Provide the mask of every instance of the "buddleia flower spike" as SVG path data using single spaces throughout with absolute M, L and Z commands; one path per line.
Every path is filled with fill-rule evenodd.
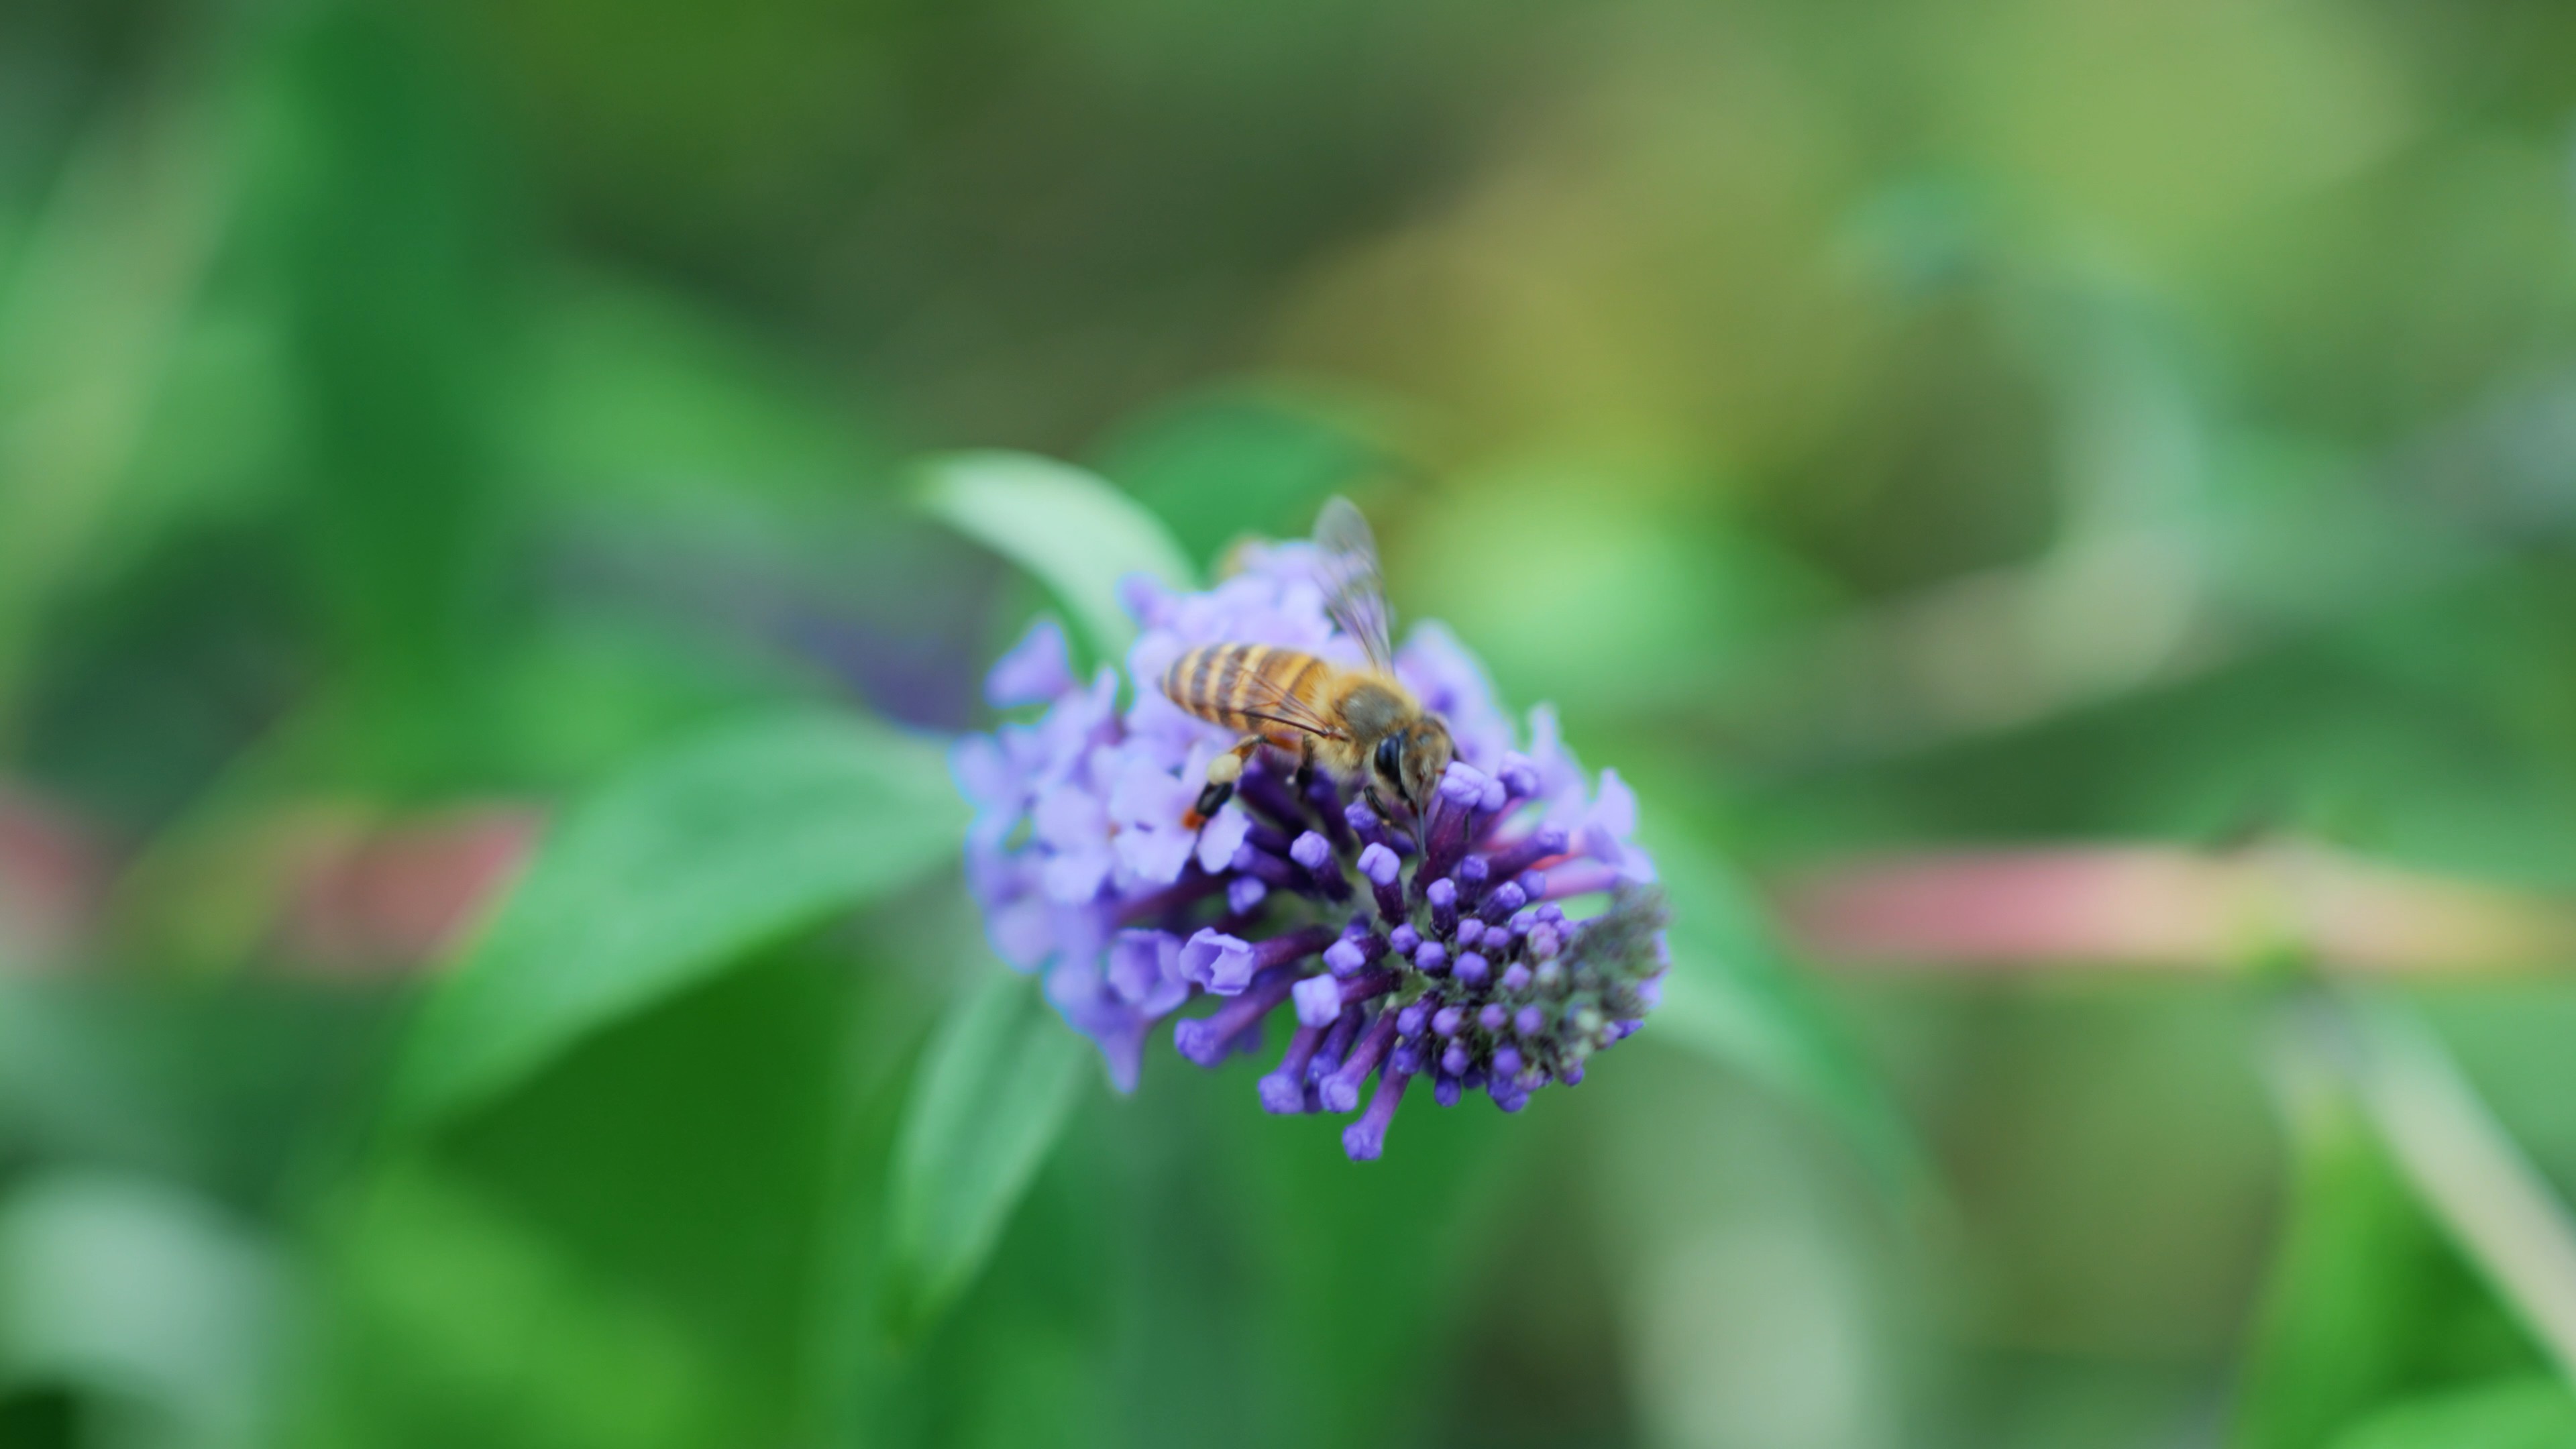
M 1442 1107 L 1476 1090 L 1510 1113 L 1547 1085 L 1580 1083 L 1595 1055 L 1638 1030 L 1656 1002 L 1666 967 L 1665 908 L 1651 859 L 1633 843 L 1636 800 L 1614 771 L 1585 774 L 1543 704 L 1518 729 L 1498 704 L 1481 664 L 1439 623 L 1416 625 L 1393 661 L 1396 676 L 1449 727 L 1456 756 L 1420 810 L 1398 824 L 1331 777 L 1264 750 L 1246 766 L 1230 799 L 1197 829 L 1186 828 L 1213 759 L 1237 743 L 1230 731 L 1184 712 L 1153 685 L 1177 657 L 1202 645 L 1241 641 L 1297 650 L 1356 667 L 1364 650 L 1328 617 L 1329 564 L 1310 543 L 1251 544 L 1234 575 L 1205 593 L 1170 593 L 1140 574 L 1123 582 L 1122 600 L 1143 630 L 1120 670 L 1075 679 L 1057 626 L 1043 621 L 994 668 L 988 696 L 1028 714 L 956 744 L 953 772 L 976 811 L 965 862 L 994 949 L 1017 970 L 1042 973 L 1050 1002 L 1101 1049 L 1113 1086 L 1132 1091 L 1148 1038 L 1166 1017 L 1179 1055 L 1208 1068 L 1263 1051 L 1273 1024 L 1287 1039 L 1255 1087 L 1272 1113 L 1357 1113 L 1342 1141 L 1354 1161 L 1379 1157 L 1393 1116 L 1419 1078 Z

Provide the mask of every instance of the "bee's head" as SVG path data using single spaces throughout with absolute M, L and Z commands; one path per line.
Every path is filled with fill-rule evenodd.
M 1382 736 L 1372 756 L 1371 771 L 1378 785 L 1418 816 L 1453 758 L 1454 744 L 1446 725 L 1435 716 L 1425 715 L 1409 725 Z

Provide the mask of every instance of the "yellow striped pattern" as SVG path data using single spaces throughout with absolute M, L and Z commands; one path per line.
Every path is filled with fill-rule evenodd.
M 1200 717 L 1247 734 L 1258 733 L 1291 742 L 1300 731 L 1273 719 L 1254 718 L 1246 709 L 1285 695 L 1321 715 L 1321 702 L 1304 692 L 1321 682 L 1328 668 L 1322 660 L 1306 653 L 1256 644 L 1223 644 L 1198 648 L 1181 655 L 1167 670 L 1161 682 L 1162 691 L 1179 707 Z

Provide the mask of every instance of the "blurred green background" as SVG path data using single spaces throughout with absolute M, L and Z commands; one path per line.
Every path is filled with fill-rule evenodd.
M 9 0 L 0 6 L 0 1444 L 125 1446 L 1270 1445 L 2538 1448 L 2576 1443 L 2576 1404 L 2513 1276 L 2463 1246 L 2303 1035 L 2296 962 L 2223 973 L 1869 975 L 1771 941 L 1758 885 L 1876 852 L 2035 842 L 2300 840 L 2552 898 L 2576 879 L 2576 11 L 2544 0 L 1404 0 L 835 3 L 831 0 Z M 1051 597 L 1040 583 L 917 505 L 918 456 L 1013 448 L 1079 461 L 1162 519 L 1201 568 L 1243 533 L 1298 534 L 1334 491 L 1371 511 L 1399 610 L 1450 622 L 1518 706 L 1554 699 L 1582 756 L 1634 780 L 1710 996 L 1520 1117 L 1416 1104 L 1378 1165 L 1343 1162 L 1331 1122 L 1263 1118 L 1245 1067 L 1206 1077 L 1157 1045 L 1129 1100 L 1082 1060 L 987 1167 L 942 1167 L 909 1133 L 1007 1001 L 948 856 L 834 876 L 842 820 L 778 821 L 722 788 L 652 818 L 664 859 L 779 891 L 644 986 L 614 970 L 669 919 L 611 877 L 556 926 L 615 979 L 583 1002 L 446 988 L 494 894 L 574 801 L 655 801 L 651 761 L 760 720 L 844 718 L 893 782 L 944 808 L 935 735 L 982 724 L 981 669 Z M 2423 989 L 2415 1003 L 2548 1183 L 2576 1188 L 2576 993 L 2542 973 Z M 454 1111 L 406 1111 L 404 1082 L 466 1060 Z M 944 1290 L 892 1290 L 952 1230 Z

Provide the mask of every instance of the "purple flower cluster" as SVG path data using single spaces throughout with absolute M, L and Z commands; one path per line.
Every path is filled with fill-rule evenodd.
M 1590 781 L 1567 750 L 1545 705 L 1531 711 L 1524 749 L 1475 660 L 1438 624 L 1417 627 L 1396 659 L 1402 681 L 1450 726 L 1458 754 L 1414 830 L 1398 828 L 1317 771 L 1301 785 L 1268 753 L 1245 771 L 1234 798 L 1197 831 L 1182 824 L 1229 732 L 1179 710 L 1152 684 L 1181 652 L 1211 642 L 1265 642 L 1357 666 L 1361 651 L 1328 622 L 1311 545 L 1248 547 L 1241 571 L 1209 592 L 1175 595 L 1136 575 L 1121 590 L 1143 632 L 1128 655 L 1126 677 L 1142 682 L 1122 713 L 1117 671 L 1104 667 L 1086 684 L 1071 673 L 1062 631 L 1043 620 L 994 667 L 986 690 L 997 709 L 1044 705 L 1034 718 L 958 742 L 953 771 L 977 812 L 965 858 L 993 946 L 1016 970 L 1043 971 L 1049 1000 L 1102 1050 L 1114 1085 L 1132 1091 L 1150 1029 L 1201 995 L 1216 1008 L 1173 1027 L 1177 1051 L 1206 1067 L 1261 1048 L 1264 1022 L 1284 1009 L 1295 1022 L 1284 1054 L 1258 1087 L 1271 1112 L 1355 1111 L 1372 1076 L 1378 1085 L 1343 1141 L 1354 1160 L 1378 1157 L 1388 1124 L 1414 1077 L 1428 1075 L 1440 1105 L 1480 1088 L 1508 1112 L 1545 1084 L 1580 1082 L 1588 1056 L 1634 1032 L 1658 996 L 1665 963 L 1662 904 L 1651 862 L 1633 843 L 1635 798 L 1613 771 Z

